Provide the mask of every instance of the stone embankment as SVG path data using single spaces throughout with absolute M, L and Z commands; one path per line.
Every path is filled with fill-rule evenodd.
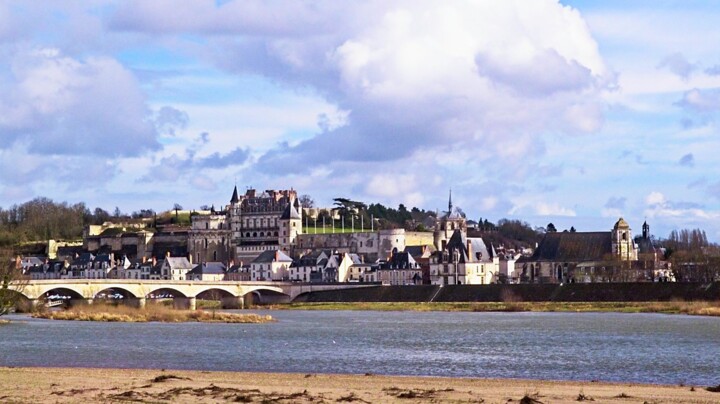
M 484 285 L 459 285 L 437 286 L 431 285 L 409 286 L 381 286 L 365 288 L 312 292 L 298 296 L 294 302 L 450 302 L 628 302 L 679 301 L 720 301 L 720 282 L 713 283 L 622 283 L 560 284 Z

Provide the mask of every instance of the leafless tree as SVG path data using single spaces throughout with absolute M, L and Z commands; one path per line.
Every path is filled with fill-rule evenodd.
M 21 293 L 27 283 L 27 281 L 23 275 L 22 269 L 18 262 L 13 259 L 12 251 L 8 250 L 0 250 L 0 316 L 7 314 L 16 306 L 21 297 Z

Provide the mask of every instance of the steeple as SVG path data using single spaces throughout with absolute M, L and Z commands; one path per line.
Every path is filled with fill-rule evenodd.
M 643 223 L 642 230 L 643 239 L 649 239 L 650 235 L 649 230 L 649 226 L 646 221 Z
M 452 192 L 450 188 L 449 195 L 448 213 L 449 214 L 453 213 L 452 212 Z
M 235 204 L 239 202 L 239 198 L 237 188 L 236 184 L 230 201 L 231 204 Z

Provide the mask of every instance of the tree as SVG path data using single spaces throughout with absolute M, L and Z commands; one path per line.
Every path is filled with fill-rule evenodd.
M 304 194 L 299 197 L 299 201 L 302 208 L 314 208 L 315 206 L 315 202 L 310 195 Z
M 549 233 L 553 232 L 557 232 L 557 230 L 554 224 L 552 223 L 548 223 L 548 225 L 546 227 L 546 231 Z
M 21 267 L 12 259 L 13 255 L 10 250 L 1 250 L 0 255 L 0 316 L 7 314 L 16 306 L 21 297 L 21 292 L 25 283 Z
M 176 218 L 176 223 L 178 220 L 178 215 L 179 211 L 183 209 L 183 208 L 180 204 L 176 203 L 175 203 L 173 207 L 174 212 L 175 210 Z
M 575 230 L 574 226 L 571 226 L 570 231 L 572 233 L 576 232 L 576 228 Z

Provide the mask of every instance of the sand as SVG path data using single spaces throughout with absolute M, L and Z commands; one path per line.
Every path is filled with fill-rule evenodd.
M 59 368 L 16 368 L 0 367 L 0 402 L 41 403 L 171 402 L 177 403 L 259 402 L 270 403 L 333 403 L 337 402 L 360 403 L 454 403 L 572 403 L 583 401 L 597 403 L 720 403 L 720 393 L 710 392 L 701 387 L 648 385 L 615 383 L 485 379 L 356 375 L 304 374 L 192 371 L 166 370 Z

